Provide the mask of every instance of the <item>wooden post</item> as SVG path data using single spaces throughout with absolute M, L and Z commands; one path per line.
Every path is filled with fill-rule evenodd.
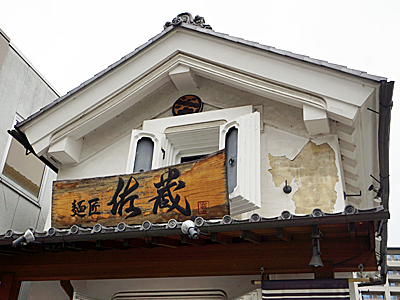
M 314 269 L 314 273 L 315 279 L 333 279 L 334 277 L 334 270 L 332 261 L 323 261 L 324 267 L 313 267 Z
M 21 281 L 16 280 L 15 275 L 15 273 L 3 273 L 1 274 L 0 275 L 0 300 L 17 300 L 18 298 L 20 288 L 21 284 Z

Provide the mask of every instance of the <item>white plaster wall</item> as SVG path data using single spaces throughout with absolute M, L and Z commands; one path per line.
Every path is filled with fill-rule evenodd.
M 311 139 L 286 132 L 269 126 L 265 126 L 264 131 L 261 135 L 261 183 L 262 189 L 261 191 L 262 205 L 261 209 L 254 211 L 264 217 L 275 217 L 280 215 L 282 211 L 287 210 L 294 214 L 296 208 L 293 200 L 293 196 L 301 186 L 301 182 L 296 182 L 294 178 L 288 178 L 288 183 L 292 188 L 292 192 L 288 194 L 283 193 L 284 181 L 279 186 L 275 186 L 272 175 L 268 170 L 272 168 L 269 161 L 269 154 L 273 156 L 284 156 L 292 161 Z M 312 141 L 318 145 L 326 143 L 333 149 L 336 155 L 336 165 L 338 172 L 339 181 L 335 184 L 335 189 L 337 196 L 334 212 L 343 211 L 344 207 L 344 203 L 342 177 L 340 171 L 340 157 L 338 153 L 337 136 L 328 136 L 313 139 Z M 246 217 L 250 216 L 247 213 Z
M 44 299 L 51 300 L 68 300 L 70 299 L 63 289 L 62 288 L 59 281 L 45 281 L 41 282 L 39 281 L 35 281 L 37 282 L 32 282 L 30 287 L 29 294 L 27 300 L 46 300 Z
M 20 56 L 13 48 L 8 47 L 3 63 L 0 67 L 0 161 L 3 161 L 8 152 L 8 148 L 11 137 L 6 131 L 13 128 L 16 114 L 26 118 L 45 105 L 58 97 L 55 93 Z M 51 197 L 48 192 L 43 193 L 41 197 L 35 201 L 30 201 L 15 189 L 0 182 L 0 233 L 4 233 L 7 229 L 12 229 L 16 231 L 24 231 L 28 228 L 33 228 L 39 230 L 43 230 L 48 213 L 50 209 Z M 44 190 L 51 191 L 51 186 L 52 180 L 56 177 L 54 173 L 48 177 L 43 184 Z M 4 166 L 0 165 L 0 174 Z
M 73 281 L 71 282 L 75 289 L 75 291 L 100 300 L 110 300 L 115 293 L 125 291 L 135 291 L 142 292 L 159 290 L 204 290 L 219 289 L 225 291 L 229 299 L 234 299 L 253 291 L 256 286 L 252 285 L 250 281 L 259 279 L 259 275 L 245 275 L 243 276 L 215 276 L 195 277 L 173 278 L 150 278 L 110 280 L 101 280 Z
M 91 156 L 90 156 L 83 162 L 74 166 L 61 169 L 58 175 L 58 180 L 77 179 L 108 176 L 126 173 L 126 168 L 130 143 L 130 135 L 126 135 L 117 141 L 111 144 L 100 152 L 96 152 Z M 102 145 L 98 146 L 102 148 Z
M 262 106 L 264 130 L 261 134 L 261 178 L 262 208 L 257 212 L 266 217 L 274 217 L 280 215 L 283 210 L 295 211 L 295 205 L 292 199 L 299 187 L 293 179 L 288 178 L 288 182 L 294 190 L 288 195 L 282 192 L 284 182 L 277 188 L 268 169 L 270 168 L 268 154 L 275 156 L 284 156 L 292 160 L 310 140 L 303 121 L 302 109 L 278 102 L 230 87 L 226 85 L 204 78 L 198 77 L 197 81 L 199 86 L 198 90 L 188 91 L 187 94 L 196 94 L 201 98 L 208 110 L 222 109 L 252 104 Z M 82 151 L 80 156 L 81 162 L 75 165 L 63 166 L 58 175 L 58 180 L 75 179 L 125 174 L 128 157 L 130 133 L 132 129 L 141 129 L 144 120 L 172 116 L 171 108 L 175 100 L 183 95 L 169 82 L 138 103 L 128 109 L 124 112 L 85 136 L 83 142 Z M 315 144 L 328 143 L 336 154 L 336 166 L 339 172 L 341 168 L 336 135 L 312 139 Z M 336 185 L 337 198 L 334 211 L 342 211 L 344 206 L 342 183 L 342 174 L 338 174 L 339 181 Z

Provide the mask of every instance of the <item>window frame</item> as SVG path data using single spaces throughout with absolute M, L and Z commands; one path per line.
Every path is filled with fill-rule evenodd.
M 5 146 L 3 155 L 0 166 L 1 167 L 0 178 L 0 182 L 1 182 L 17 193 L 21 196 L 28 200 L 36 206 L 41 208 L 41 201 L 44 191 L 44 185 L 47 180 L 48 176 L 48 168 L 44 163 L 44 168 L 39 188 L 39 192 L 37 196 L 36 196 L 10 178 L 3 174 L 4 169 L 10 149 L 13 140 L 18 143 L 11 135 L 9 135 Z M 24 118 L 19 114 L 17 112 L 14 118 L 13 125 L 24 120 Z
M 143 130 L 132 129 L 126 172 L 128 174 L 133 172 L 135 158 L 138 141 L 143 137 L 151 138 L 154 144 L 151 170 L 173 165 L 180 164 L 180 157 L 209 154 L 225 148 L 227 132 L 233 127 L 239 130 L 237 143 L 238 149 L 237 185 L 229 196 L 231 206 L 231 214 L 235 215 L 261 208 L 260 139 L 261 134 L 260 125 L 260 113 L 254 110 L 252 105 L 233 108 L 229 108 L 187 115 L 148 120 L 143 122 Z

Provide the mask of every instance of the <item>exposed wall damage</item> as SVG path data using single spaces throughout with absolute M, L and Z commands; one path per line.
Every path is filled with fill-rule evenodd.
M 335 184 L 339 181 L 338 172 L 335 160 L 335 151 L 326 143 L 317 145 L 310 140 L 293 160 L 290 159 L 285 156 L 277 156 L 269 155 L 271 169 L 267 170 L 272 174 L 273 181 L 278 188 L 286 179 L 289 184 L 295 183 L 299 189 L 292 191 L 293 195 L 292 199 L 295 204 L 295 214 L 310 214 L 314 208 L 319 208 L 325 212 L 333 212 L 337 199 L 337 193 L 335 190 Z

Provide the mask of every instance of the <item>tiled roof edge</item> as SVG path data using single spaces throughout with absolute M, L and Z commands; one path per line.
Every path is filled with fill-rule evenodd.
M 361 221 L 375 221 L 389 218 L 389 213 L 381 206 L 365 210 L 357 209 L 348 204 L 343 212 L 331 213 L 325 213 L 319 209 L 315 209 L 310 215 L 293 215 L 287 211 L 283 211 L 281 215 L 273 218 L 266 218 L 262 217 L 257 214 L 253 214 L 249 219 L 243 220 L 234 219 L 230 216 L 225 216 L 224 218 L 216 220 L 205 220 L 200 217 L 195 220 L 195 222 L 200 231 L 208 233 L 213 232 L 219 232 L 237 230 L 239 226 L 241 230 L 251 230 L 265 228 L 288 227 L 352 222 Z M 59 242 L 68 240 L 72 241 L 87 240 L 118 239 L 125 238 L 177 235 L 181 234 L 180 228 L 183 222 L 178 222 L 174 220 L 172 227 L 169 223 L 152 224 L 146 220 L 142 225 L 128 225 L 124 223 L 109 227 L 97 224 L 92 227 L 81 227 L 74 225 L 69 228 L 63 229 L 57 229 L 53 227 L 46 231 L 41 232 L 37 231 L 33 232 L 36 240 L 40 242 Z M 25 232 L 15 232 L 11 229 L 0 235 L 0 245 L 4 245 L 11 244 L 13 240 L 23 235 Z

